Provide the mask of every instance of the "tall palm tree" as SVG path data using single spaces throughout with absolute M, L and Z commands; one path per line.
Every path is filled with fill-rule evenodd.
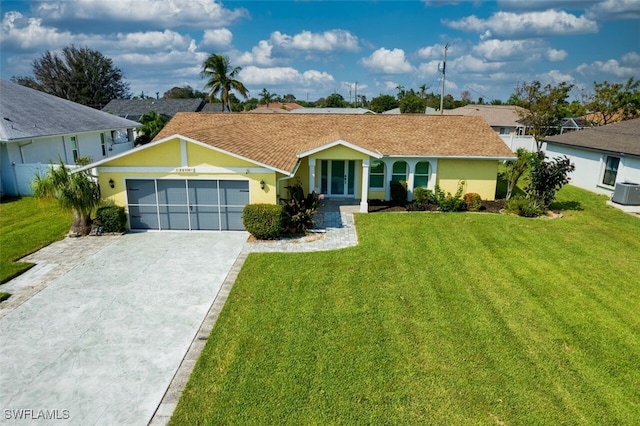
M 209 89 L 209 93 L 210 99 L 220 93 L 223 111 L 231 110 L 230 94 L 232 90 L 236 91 L 246 99 L 248 99 L 248 90 L 241 81 L 235 78 L 241 70 L 241 67 L 235 67 L 230 71 L 229 57 L 218 54 L 212 54 L 203 62 L 203 69 L 201 73 L 202 78 L 208 77 L 208 80 L 204 87 L 205 89 Z
M 98 185 L 90 176 L 88 171 L 71 172 L 65 165 L 61 158 L 57 167 L 52 164 L 48 173 L 43 177 L 38 174 L 32 184 L 35 197 L 46 198 L 56 198 L 62 207 L 73 211 L 73 223 L 69 233 L 81 235 L 88 235 L 91 230 L 92 221 L 90 216 L 92 211 L 100 204 L 100 193 Z

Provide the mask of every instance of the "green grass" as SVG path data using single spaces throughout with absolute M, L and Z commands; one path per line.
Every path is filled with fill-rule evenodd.
M 569 186 L 560 191 L 558 206 L 569 208 L 562 219 L 528 219 L 501 215 L 450 213 L 369 214 L 356 217 L 360 246 L 332 252 L 302 254 L 253 254 L 248 257 L 171 420 L 171 425 L 220 424 L 530 424 L 636 424 L 640 416 L 640 285 L 640 220 L 604 205 L 606 199 Z
M 54 200 L 39 200 L 33 197 L 5 199 L 0 204 L 0 283 L 3 283 L 22 273 L 33 265 L 29 263 L 15 261 L 55 241 L 63 238 L 70 228 L 72 221 L 71 214 L 60 209 Z

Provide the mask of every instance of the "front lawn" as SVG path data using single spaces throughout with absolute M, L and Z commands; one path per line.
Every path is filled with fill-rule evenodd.
M 33 197 L 3 199 L 0 205 L 0 284 L 5 282 L 29 269 L 33 264 L 21 262 L 15 261 L 57 240 L 62 239 L 69 230 L 72 222 L 72 215 L 60 209 L 55 200 L 40 200 Z
M 640 416 L 640 255 L 640 220 L 605 205 L 606 199 L 569 186 L 560 191 L 558 207 L 568 209 L 562 219 L 532 219 L 492 214 L 447 213 L 369 214 L 356 217 L 360 246 L 331 252 L 302 254 L 250 254 L 172 418 L 171 425 L 214 424 L 615 424 L 636 424 Z

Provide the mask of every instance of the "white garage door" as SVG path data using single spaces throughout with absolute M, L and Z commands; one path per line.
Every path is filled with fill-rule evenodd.
M 130 229 L 183 230 L 245 230 L 242 221 L 242 210 L 249 201 L 249 181 L 178 179 L 128 179 L 126 182 Z

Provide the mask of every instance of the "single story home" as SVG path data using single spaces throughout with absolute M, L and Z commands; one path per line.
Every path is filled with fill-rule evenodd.
M 203 99 L 163 99 L 145 98 L 143 99 L 114 99 L 102 108 L 102 111 L 132 120 L 138 120 L 145 114 L 155 111 L 160 115 L 169 118 L 173 117 L 177 112 L 198 112 L 202 111 L 206 104 Z
M 572 184 L 596 193 L 612 195 L 614 191 L 616 183 L 623 182 L 640 183 L 640 118 L 602 126 L 587 128 L 577 131 L 568 132 L 543 139 L 543 148 L 549 158 L 565 155 L 571 159 L 576 168 L 572 175 Z
M 524 148 L 530 151 L 536 151 L 536 146 L 534 138 L 526 133 L 525 127 L 522 123 L 522 117 L 526 114 L 527 110 L 521 107 L 512 105 L 491 105 L 470 104 L 450 110 L 443 110 L 443 115 L 454 115 L 477 116 L 484 118 L 494 131 L 499 134 L 504 141 L 514 152 L 519 148 Z M 434 111 L 433 114 L 439 114 L 439 111 Z
M 0 195 L 32 195 L 31 182 L 37 173 L 47 173 L 50 162 L 57 163 L 59 158 L 67 165 L 74 165 L 79 157 L 88 157 L 95 161 L 108 158 L 130 149 L 134 147 L 134 130 L 141 124 L 114 115 L 4 80 L 0 80 Z
M 465 181 L 465 192 L 477 192 L 484 199 L 495 199 L 497 174 L 500 161 L 514 158 L 513 153 L 481 117 L 409 115 L 287 114 L 225 114 L 177 113 L 151 143 L 116 157 L 86 166 L 96 170 L 103 196 L 127 208 L 130 229 L 204 229 L 225 230 L 243 229 L 241 213 L 247 203 L 277 203 L 288 196 L 286 186 L 300 182 L 306 192 L 316 191 L 330 198 L 360 200 L 360 212 L 367 212 L 369 199 L 390 199 L 390 181 L 407 181 L 410 198 L 414 188 L 440 186 L 443 190 L 455 193 L 460 182 Z

